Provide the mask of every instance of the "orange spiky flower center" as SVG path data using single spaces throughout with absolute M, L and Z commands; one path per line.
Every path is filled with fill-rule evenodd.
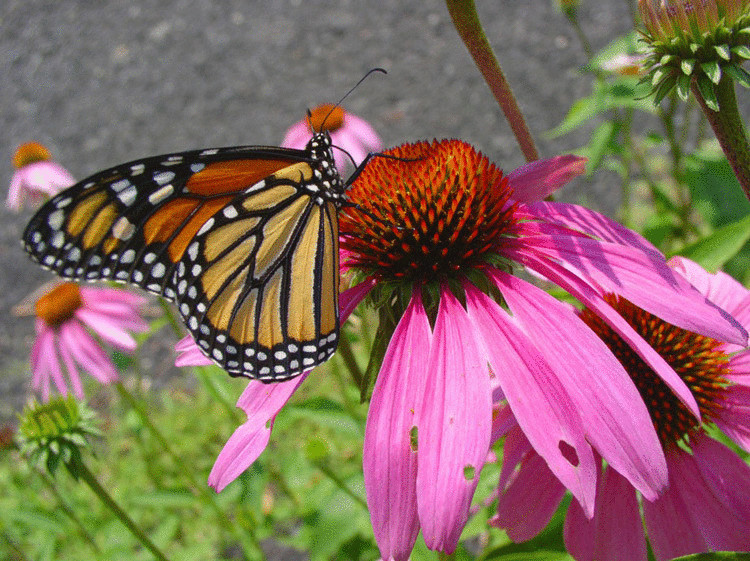
M 51 327 L 57 327 L 72 318 L 76 310 L 82 307 L 83 303 L 80 288 L 76 283 L 70 282 L 66 282 L 56 287 L 37 300 L 35 307 L 35 314 Z
M 728 383 L 728 357 L 720 348 L 720 341 L 676 327 L 641 309 L 624 299 L 611 295 L 606 298 L 608 302 L 678 374 L 696 399 L 704 423 L 710 423 L 718 414 L 720 400 Z M 665 447 L 689 442 L 690 435 L 701 430 L 701 424 L 665 383 L 621 337 L 599 317 L 587 308 L 580 313 L 582 318 L 608 346 L 633 380 L 648 409 L 660 440 Z
M 344 207 L 340 220 L 342 247 L 348 253 L 347 264 L 383 279 L 415 281 L 431 281 L 455 277 L 457 273 L 468 268 L 477 268 L 497 254 L 503 239 L 514 223 L 513 205 L 509 203 L 510 191 L 507 180 L 496 166 L 467 143 L 455 139 L 402 145 L 374 156 L 353 183 L 347 194 L 352 207 Z
M 335 106 L 332 104 L 324 104 L 312 109 L 308 118 L 308 124 L 312 133 L 327 131 L 332 132 L 342 127 L 344 120 L 344 110 L 339 106 Z
M 16 169 L 19 169 L 27 165 L 41 161 L 46 161 L 51 159 L 51 155 L 48 149 L 42 144 L 35 142 L 31 142 L 20 145 L 16 150 L 13 157 L 13 164 Z

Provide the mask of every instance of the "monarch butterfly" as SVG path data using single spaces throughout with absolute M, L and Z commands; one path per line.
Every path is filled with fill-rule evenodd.
M 346 187 L 335 166 L 330 136 L 326 131 L 315 133 L 304 150 L 258 146 L 249 146 L 199 150 L 152 157 L 125 163 L 92 175 L 49 200 L 30 221 L 23 235 L 24 247 L 34 260 L 65 278 L 86 280 L 107 279 L 129 282 L 172 301 L 202 351 L 231 374 L 272 382 L 286 380 L 327 360 L 337 348 L 339 329 L 338 211 L 344 203 Z

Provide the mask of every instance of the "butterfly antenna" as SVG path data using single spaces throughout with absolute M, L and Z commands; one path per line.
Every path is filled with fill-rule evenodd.
M 387 74 L 386 70 L 380 67 L 374 67 L 367 72 L 350 90 L 343 95 L 339 101 L 335 104 L 333 106 L 321 123 L 321 130 L 323 130 L 324 125 L 327 120 L 331 115 L 336 108 L 340 106 L 347 97 L 367 78 L 374 73 L 378 73 Z M 308 119 L 311 119 L 311 114 L 308 108 Z

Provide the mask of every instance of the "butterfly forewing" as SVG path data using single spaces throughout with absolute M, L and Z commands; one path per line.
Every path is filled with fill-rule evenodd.
M 332 161 L 329 136 L 319 133 L 304 150 L 263 147 L 244 147 L 203 150 L 148 158 L 101 171 L 53 198 L 31 219 L 22 239 L 32 258 L 66 278 L 91 280 L 108 279 L 131 283 L 175 301 L 186 324 L 204 352 L 232 374 L 272 381 L 287 379 L 329 358 L 336 347 L 338 335 L 338 285 L 337 214 L 345 190 Z

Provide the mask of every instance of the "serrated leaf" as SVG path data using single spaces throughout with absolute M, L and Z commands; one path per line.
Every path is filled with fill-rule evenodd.
M 750 239 L 750 215 L 738 221 L 718 229 L 708 236 L 692 244 L 681 249 L 678 254 L 689 258 L 698 263 L 710 272 L 716 272 L 721 268 L 733 257 L 737 254 Z
M 714 48 L 715 52 L 723 59 L 727 61 L 731 60 L 731 50 L 728 44 L 722 44 L 720 45 L 715 45 Z
M 721 66 L 715 61 L 709 61 L 701 64 L 701 69 L 709 78 L 713 83 L 718 85 L 722 75 Z
M 712 82 L 704 77 L 699 77 L 697 81 L 697 87 L 707 106 L 712 110 L 716 112 L 720 111 L 718 100 Z

